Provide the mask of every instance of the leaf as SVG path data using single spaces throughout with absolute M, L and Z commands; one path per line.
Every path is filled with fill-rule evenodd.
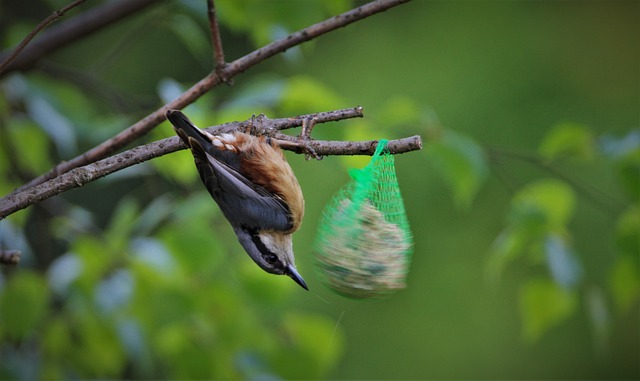
M 337 109 L 344 106 L 345 103 L 339 95 L 320 82 L 309 76 L 299 75 L 290 78 L 286 84 L 282 95 L 281 112 L 286 115 L 291 115 L 317 112 L 319 110 L 328 110 Z
M 563 230 L 573 215 L 575 207 L 575 194 L 571 187 L 562 181 L 551 179 L 540 180 L 528 185 L 514 196 L 512 203 L 512 215 L 517 224 L 519 219 L 525 218 L 533 213 L 544 218 L 544 224 L 547 231 L 558 230 Z
M 137 202 L 130 198 L 125 198 L 118 201 L 116 208 L 111 216 L 109 226 L 107 230 L 104 234 L 104 240 L 108 243 L 110 248 L 114 248 L 118 252 L 124 250 L 132 233 L 140 212 Z
M 52 165 L 49 155 L 49 143 L 47 137 L 44 132 L 33 123 L 26 119 L 14 119 L 11 124 L 9 130 L 9 138 L 14 147 L 17 157 L 9 159 L 16 160 L 19 168 L 23 168 L 32 173 L 42 173 L 49 169 Z
M 75 350 L 70 353 L 70 359 L 77 369 L 83 373 L 80 378 L 113 378 L 120 374 L 125 364 L 125 354 L 114 327 L 98 316 L 92 311 L 85 311 L 81 314 L 77 315 L 73 324 L 74 334 L 72 335 L 78 338 L 76 345 L 82 350 Z
M 581 159 L 589 159 L 593 158 L 595 149 L 595 139 L 590 129 L 583 125 L 576 123 L 569 122 L 556 125 L 547 133 L 542 142 L 539 149 L 539 153 L 545 158 L 551 160 L 566 157 Z
M 47 311 L 48 295 L 49 295 L 47 285 L 44 279 L 34 273 L 25 271 L 16 275 L 9 280 L 0 295 L 0 337 L 5 337 L 11 339 L 21 340 L 31 335 Z
M 553 278 L 559 285 L 565 288 L 574 288 L 582 277 L 582 267 L 564 238 L 557 234 L 549 234 L 545 239 L 544 244 L 544 248 L 546 255 L 546 261 Z
M 637 259 L 630 256 L 618 256 L 610 272 L 609 281 L 610 288 L 618 311 L 624 313 L 628 313 L 634 305 L 637 307 L 640 297 L 640 271 L 638 266 Z
M 618 219 L 616 224 L 615 237 L 616 249 L 622 254 L 637 258 L 640 251 L 640 205 L 635 205 L 628 208 Z
M 449 185 L 453 192 L 454 199 L 457 205 L 464 208 L 468 207 L 488 174 L 488 168 L 483 150 L 473 139 L 449 129 L 444 129 L 440 136 L 424 147 L 428 157 L 440 174 Z
M 485 276 L 488 282 L 493 286 L 497 285 L 507 264 L 522 254 L 526 246 L 527 242 L 525 235 L 518 232 L 518 230 L 511 228 L 507 228 L 501 232 L 491 245 L 488 258 L 485 269 Z
M 542 334 L 561 323 L 569 317 L 575 311 L 577 303 L 577 298 L 575 294 L 558 286 L 549 280 L 543 279 L 532 279 L 521 287 L 519 299 L 523 323 L 523 334 L 524 338 L 527 342 L 532 343 L 539 339 Z
M 617 137 L 609 135 L 604 135 L 600 140 L 600 145 L 604 154 L 613 159 L 619 182 L 623 189 L 630 198 L 636 202 L 640 202 L 640 167 L 640 130 L 636 129 L 631 131 L 624 137 Z

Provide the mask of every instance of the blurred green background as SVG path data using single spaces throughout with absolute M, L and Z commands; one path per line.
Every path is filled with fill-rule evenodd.
M 314 138 L 359 140 L 422 135 L 424 150 L 396 156 L 397 173 L 416 244 L 406 289 L 379 301 L 356 301 L 336 295 L 321 284 L 310 254 L 322 208 L 349 178 L 346 169 L 366 165 L 367 158 L 328 157 L 315 162 L 287 153 L 306 196 L 304 227 L 293 237 L 298 268 L 311 288 L 306 293 L 288 279 L 264 274 L 248 259 L 198 179 L 190 154 L 183 151 L 139 165 L 49 200 L 0 221 L 0 249 L 22 249 L 24 258 L 18 268 L 3 267 L 0 276 L 0 379 L 108 378 L 257 379 L 632 379 L 640 377 L 639 255 L 640 207 L 640 3 L 632 1 L 525 1 L 521 2 L 413 1 L 343 28 L 282 54 L 234 78 L 234 85 L 218 87 L 184 111 L 200 126 L 245 119 L 262 112 L 273 118 L 363 105 L 366 118 L 316 126 Z M 30 178 L 114 135 L 183 91 L 212 70 L 205 1 L 165 1 L 49 56 L 43 66 L 1 77 L 0 194 L 5 195 Z M 237 58 L 277 38 L 353 7 L 347 1 L 217 1 L 227 61 Z M 4 1 L 0 5 L 0 31 L 3 51 L 16 45 L 36 24 L 66 1 Z M 173 135 L 165 122 L 144 139 L 144 143 Z M 64 16 L 69 18 L 99 3 L 90 2 Z

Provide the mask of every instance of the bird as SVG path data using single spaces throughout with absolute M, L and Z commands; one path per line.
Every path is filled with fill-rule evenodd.
M 253 261 L 261 268 L 268 273 L 288 276 L 307 291 L 307 285 L 296 269 L 291 235 L 300 228 L 304 214 L 304 197 L 298 181 L 280 148 L 274 140 L 269 137 L 252 135 L 238 131 L 214 135 L 197 127 L 180 111 L 169 109 L 165 115 L 179 137 L 191 151 L 202 182 L 232 227 L 241 245 Z

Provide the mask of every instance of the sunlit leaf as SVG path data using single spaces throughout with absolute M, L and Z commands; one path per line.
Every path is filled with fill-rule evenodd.
M 384 103 L 380 109 L 371 111 L 376 117 L 376 122 L 390 130 L 394 135 L 388 138 L 395 137 L 398 126 L 405 127 L 405 131 L 416 131 L 421 122 L 421 107 L 414 99 L 407 96 L 393 96 Z
M 9 138 L 17 156 L 9 159 L 15 161 L 17 166 L 31 173 L 42 173 L 49 169 L 52 165 L 49 155 L 49 142 L 45 133 L 32 122 L 27 119 L 21 119 L 15 118 L 12 122 L 9 132 Z
M 573 215 L 575 207 L 575 195 L 573 190 L 565 183 L 561 181 L 552 179 L 544 179 L 530 184 L 520 191 L 513 199 L 513 208 L 515 215 L 528 215 L 534 213 L 543 217 L 545 222 L 546 227 L 550 230 L 557 229 L 562 229 L 568 222 Z
M 41 277 L 33 273 L 25 271 L 11 278 L 5 286 L 3 291 L 0 295 L 0 335 L 10 339 L 22 339 L 32 334 L 38 324 L 44 316 L 47 309 L 48 288 L 45 280 Z
M 590 129 L 582 124 L 568 122 L 559 124 L 549 131 L 544 138 L 539 148 L 539 152 L 543 157 L 551 160 L 566 157 L 581 159 L 590 159 L 594 157 L 595 139 Z
M 109 265 L 117 259 L 110 247 L 103 242 L 102 239 L 89 235 L 79 236 L 74 243 L 71 249 L 81 262 L 81 270 L 78 277 L 74 284 L 78 285 L 83 292 L 87 294 L 91 294 L 95 285 L 109 269 Z
M 424 147 L 429 159 L 452 190 L 455 202 L 459 207 L 468 208 L 489 173 L 483 150 L 475 141 L 468 137 L 449 129 L 444 129 L 440 136 L 429 142 Z
M 185 150 L 162 156 L 151 161 L 151 165 L 153 165 L 157 172 L 166 178 L 184 185 L 201 186 L 197 170 L 195 166 L 193 157 L 189 151 Z
M 285 115 L 295 115 L 337 109 L 344 107 L 344 102 L 340 96 L 324 85 L 311 77 L 299 75 L 292 77 L 288 80 L 284 90 L 281 105 L 281 112 Z
M 119 251 L 124 249 L 132 232 L 139 215 L 140 210 L 137 204 L 133 199 L 126 198 L 119 201 L 116 208 L 112 214 L 108 229 L 105 233 L 105 240 L 109 243 L 111 247 Z
M 82 370 L 85 377 L 96 378 L 96 377 L 105 378 L 114 377 L 120 373 L 125 364 L 125 355 L 114 328 L 92 312 L 88 312 L 78 315 L 73 328 L 78 339 L 77 345 L 83 349 L 70 352 L 71 359 L 77 367 L 76 369 Z
M 544 333 L 563 322 L 574 312 L 577 305 L 577 297 L 573 292 L 563 289 L 549 280 L 537 279 L 533 279 L 524 284 L 520 291 L 520 296 L 519 300 L 523 323 L 523 331 L 524 339 L 529 342 L 534 342 Z

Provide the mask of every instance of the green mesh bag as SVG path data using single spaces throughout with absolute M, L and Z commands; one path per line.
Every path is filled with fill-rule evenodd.
M 395 172 L 394 157 L 385 150 L 387 140 L 380 140 L 369 164 L 364 168 L 350 170 L 351 181 L 338 192 L 324 209 L 313 250 L 317 269 L 324 283 L 339 294 L 354 298 L 378 298 L 405 287 L 405 281 L 412 254 L 412 238 Z

